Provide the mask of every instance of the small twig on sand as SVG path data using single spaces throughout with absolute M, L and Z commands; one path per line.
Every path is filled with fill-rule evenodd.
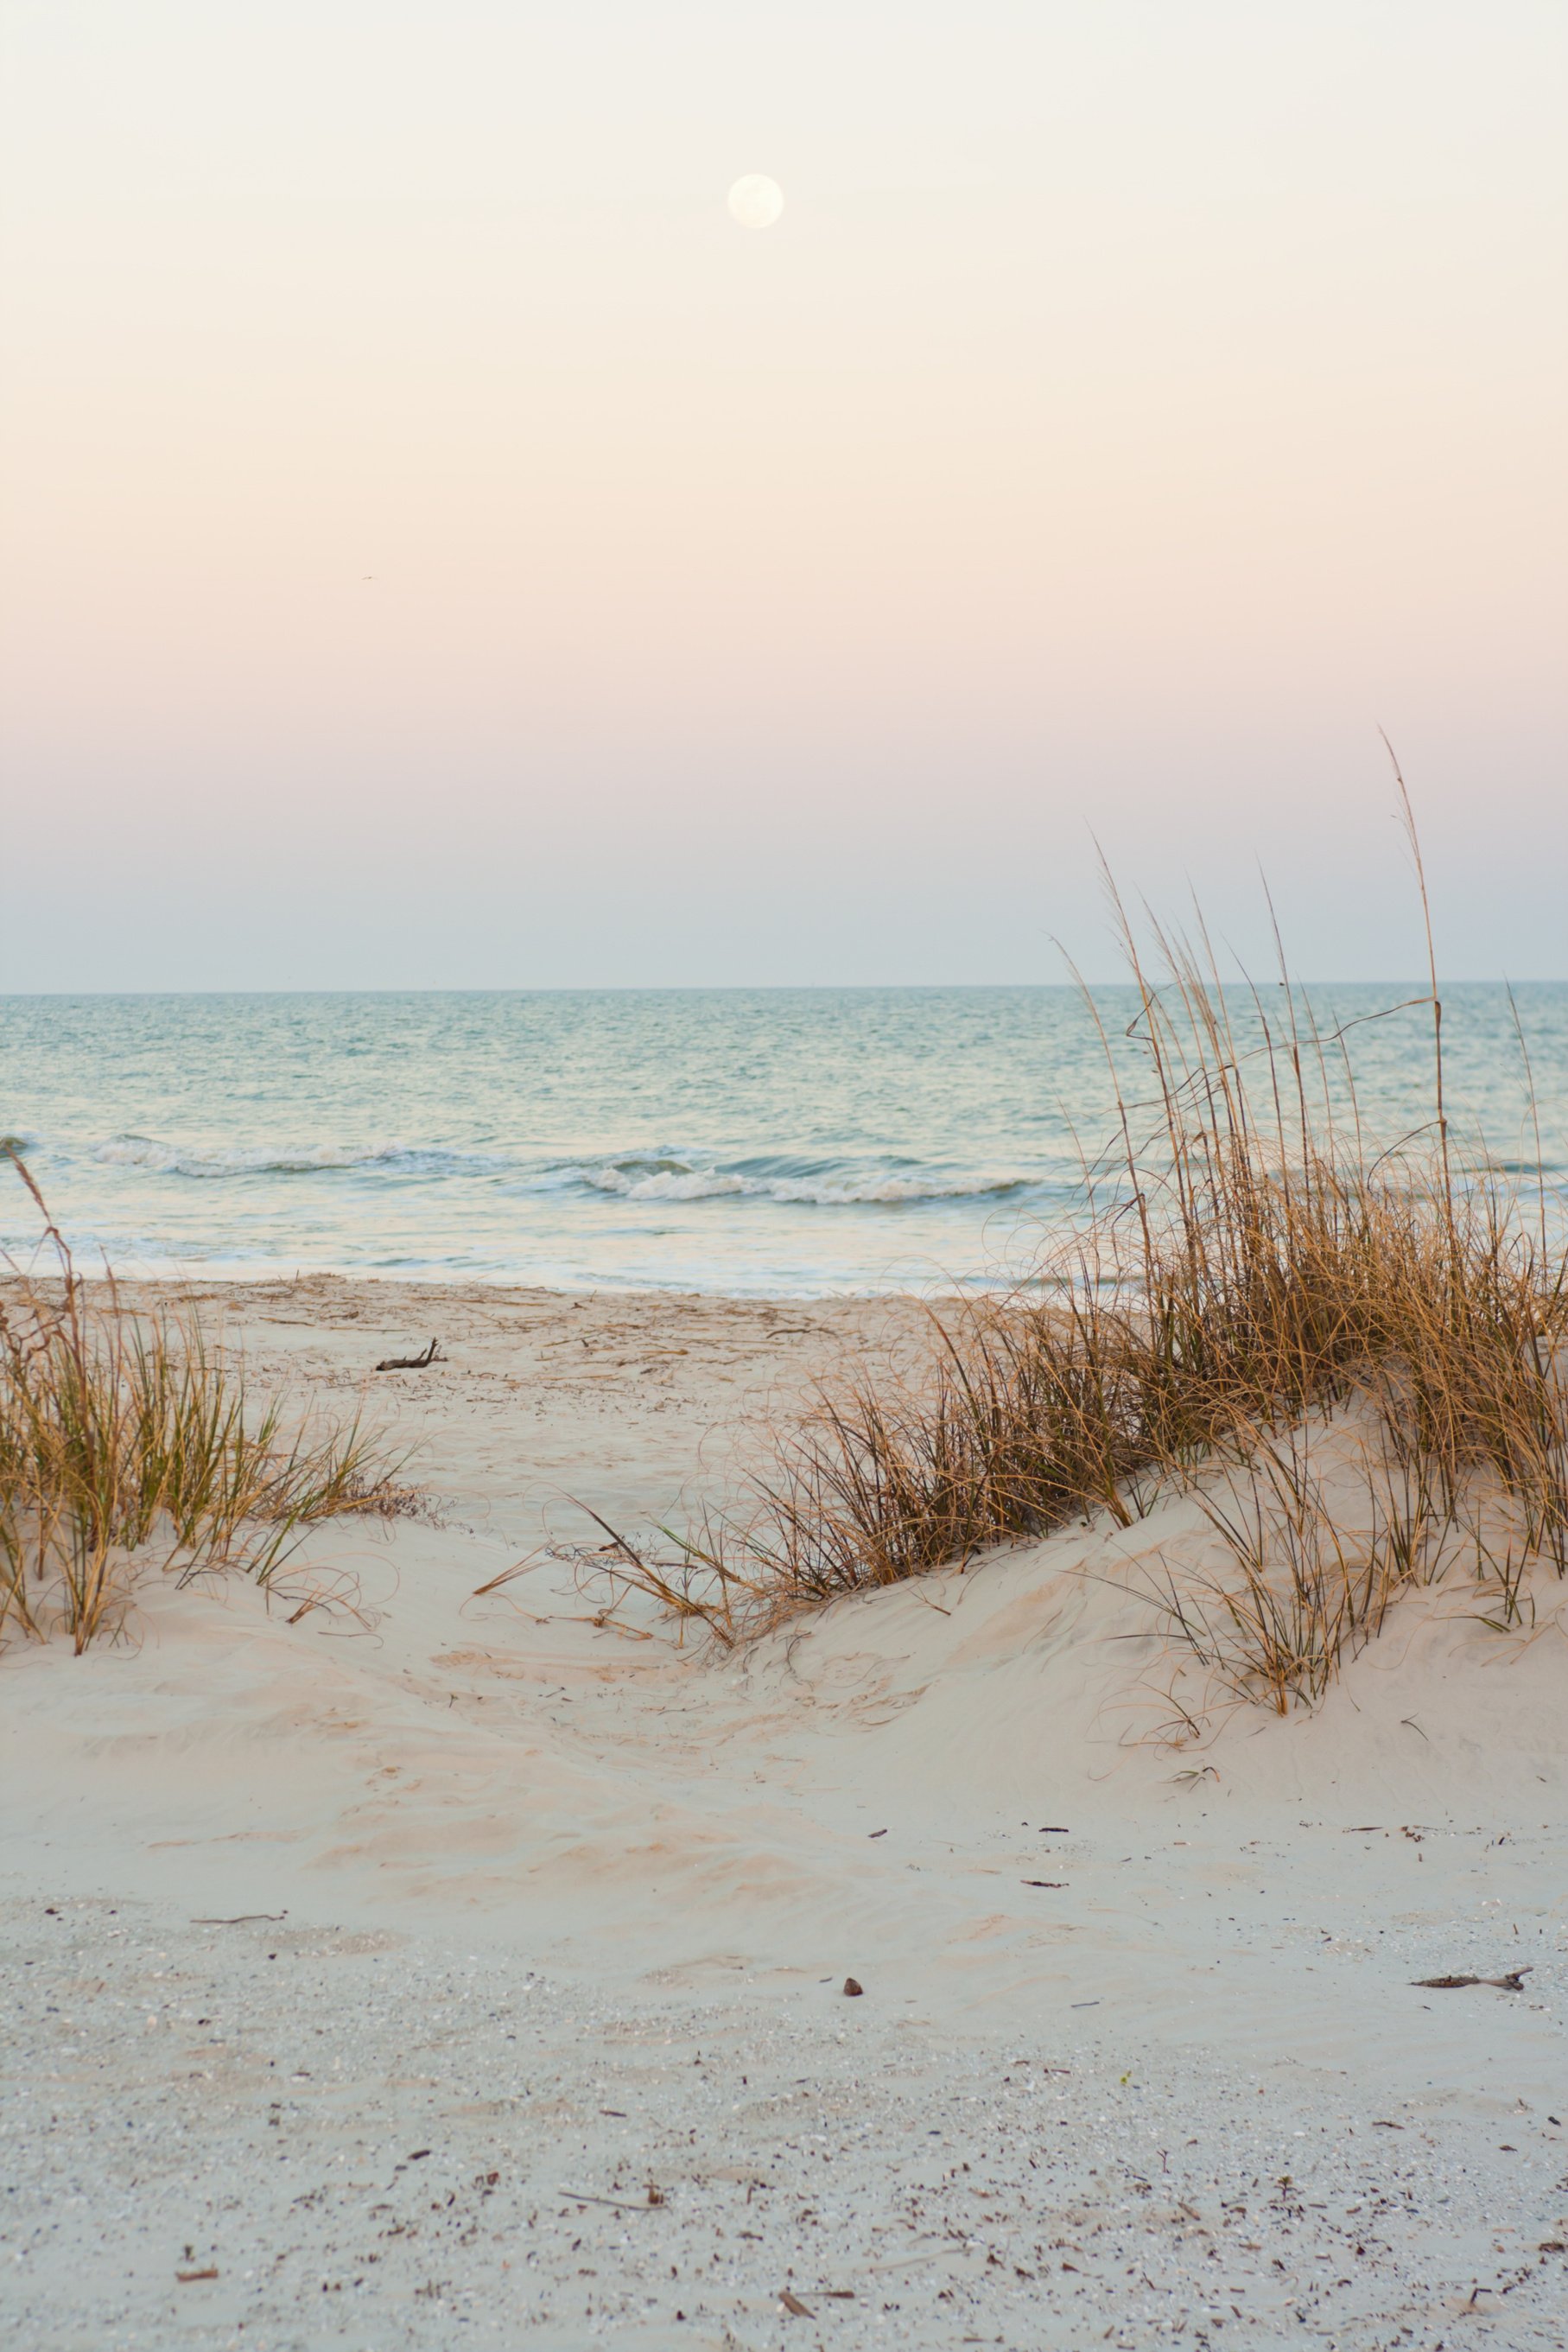
M 563 2188 L 557 2192 L 573 2201 L 589 2202 L 636 2212 L 644 2212 L 654 2209 L 654 2201 L 639 2202 Z
M 383 1360 L 375 1366 L 376 1372 L 423 1369 L 438 1361 L 444 1360 L 441 1356 L 437 1340 L 433 1339 L 422 1353 L 409 1358 Z
M 1485 1977 L 1470 1974 L 1457 1974 L 1411 1981 L 1418 1989 L 1434 1989 L 1446 1990 L 1486 1986 L 1510 1992 L 1523 1990 L 1523 1976 L 1533 1971 L 1529 1964 L 1518 1969 L 1495 1977 Z

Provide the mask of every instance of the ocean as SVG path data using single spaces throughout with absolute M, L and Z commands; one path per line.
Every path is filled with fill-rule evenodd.
M 794 1296 L 1015 1282 L 1075 1214 L 1083 1162 L 1112 1133 L 1112 1082 L 1095 1017 L 1071 986 L 983 988 L 30 996 L 0 997 L 0 1131 L 15 1137 L 85 1271 L 105 1256 L 120 1271 L 235 1277 L 283 1271 Z M 1511 1168 L 1537 1164 L 1521 1058 L 1506 991 L 1478 983 L 1445 994 L 1449 1110 L 1461 1135 Z M 1391 1142 L 1430 1115 L 1430 1015 L 1366 1018 L 1420 989 L 1415 984 L 1310 990 L 1321 1023 L 1351 1022 L 1363 1125 Z M 1560 1202 L 1568 1182 L 1568 984 L 1535 983 L 1516 992 L 1533 1069 L 1546 1181 Z M 1122 1035 L 1137 1009 L 1131 989 L 1103 988 L 1093 998 L 1134 1099 L 1149 1092 L 1136 1048 Z M 39 1220 L 12 1174 L 0 1191 L 0 1246 L 22 1261 L 35 1249 Z

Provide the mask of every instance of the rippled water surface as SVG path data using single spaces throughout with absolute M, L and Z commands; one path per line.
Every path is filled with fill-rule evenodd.
M 1008 1277 L 1072 1213 L 1082 1159 L 1111 1132 L 1113 1101 L 1104 1048 L 1090 1010 L 1071 988 L 40 997 L 0 998 L 0 1129 L 18 1136 L 69 1240 L 131 1266 L 235 1274 L 279 1268 L 788 1294 Z M 1511 1164 L 1534 1159 L 1519 1046 L 1505 991 L 1477 986 L 1452 991 L 1446 1015 L 1452 1106 L 1465 1128 Z M 1427 1116 L 1430 1019 L 1407 1013 L 1353 1033 L 1364 1119 L 1390 1140 Z M 1568 986 L 1540 984 L 1520 991 L 1552 1183 L 1563 1181 L 1568 1126 Z M 1095 999 L 1134 1098 L 1149 1089 L 1136 1050 L 1121 1036 L 1136 1008 L 1131 991 L 1105 989 Z M 1322 1020 L 1357 1020 L 1408 992 L 1348 986 L 1311 992 Z M 31 1247 L 37 1224 L 15 1182 L 0 1197 L 0 1238 L 13 1253 Z

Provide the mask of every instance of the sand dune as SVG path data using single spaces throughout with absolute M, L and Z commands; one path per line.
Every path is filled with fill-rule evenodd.
M 1567 2239 L 1563 1637 L 1549 1591 L 1530 1642 L 1500 1641 L 1448 1587 L 1411 1599 L 1314 1715 L 1224 1710 L 1174 1745 L 1169 1660 L 1139 1574 L 1200 1541 L 1193 1508 L 1177 1501 L 1127 1532 L 1086 1527 L 956 1573 L 847 1602 L 725 1657 L 629 1609 L 609 1623 L 581 1500 L 636 1538 L 727 1479 L 749 1412 L 856 1348 L 902 1344 L 913 1308 L 428 1291 L 323 1281 L 237 1290 L 226 1316 L 256 1377 L 341 1403 L 380 1356 L 439 1332 L 446 1361 L 371 1383 L 434 1498 L 434 1517 L 317 1537 L 272 1600 L 235 1579 L 185 1590 L 149 1578 L 120 1647 L 15 1649 L 4 1659 L 7 1885 L 18 1993 L 9 2242 L 21 2340 L 52 2344 L 582 2343 L 1009 2343 L 1321 2341 L 1560 2343 L 1568 2317 Z M 1414 1978 L 1523 1970 L 1523 1990 L 1419 1990 Z M 488 1598 L 475 1591 L 525 1553 L 538 1564 Z M 311 1591 L 355 1600 L 288 1620 Z

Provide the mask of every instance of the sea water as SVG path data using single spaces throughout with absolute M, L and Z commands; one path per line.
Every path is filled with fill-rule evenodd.
M 779 1296 L 1010 1282 L 1024 1275 L 1080 1210 L 1083 1168 L 1115 1132 L 1111 1059 L 1135 1106 L 1152 1095 L 1132 990 L 987 988 L 30 996 L 0 999 L 0 1131 L 18 1139 L 52 1212 L 83 1265 L 215 1276 L 295 1270 L 575 1286 L 653 1286 Z M 1462 1137 L 1528 1175 L 1539 1159 L 1513 1007 L 1504 989 L 1474 984 L 1445 994 L 1448 1108 Z M 1320 1025 L 1349 1024 L 1364 1127 L 1386 1142 L 1418 1129 L 1431 1114 L 1430 1008 L 1373 1017 L 1420 991 L 1415 984 L 1311 990 Z M 1517 1015 L 1530 1051 L 1547 1184 L 1560 1199 L 1568 1171 L 1568 985 L 1538 983 L 1517 992 Z M 15 1174 L 0 1171 L 0 1243 L 16 1259 L 34 1249 L 40 1222 Z M 1282 1034 L 1287 1009 L 1263 992 L 1264 1009 Z M 1257 1031 L 1257 1010 L 1240 995 L 1238 1018 Z

